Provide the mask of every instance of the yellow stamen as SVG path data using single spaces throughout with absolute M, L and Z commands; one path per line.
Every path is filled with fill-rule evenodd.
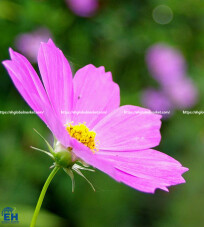
M 72 137 L 76 139 L 80 142 L 91 149 L 94 154 L 97 150 L 95 142 L 95 138 L 96 134 L 94 131 L 90 131 L 88 127 L 84 124 L 79 123 L 78 125 L 73 125 L 70 123 L 65 125 L 66 127 L 66 129 L 70 135 Z

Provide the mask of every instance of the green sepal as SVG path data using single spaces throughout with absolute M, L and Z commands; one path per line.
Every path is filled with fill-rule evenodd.
M 92 188 L 94 192 L 95 191 L 96 191 L 93 185 L 84 175 L 76 165 L 73 165 L 72 169 L 79 175 L 83 177 L 89 184 Z
M 45 142 L 50 152 L 53 156 L 54 157 L 55 157 L 55 153 L 56 154 L 53 149 L 51 145 L 49 143 L 37 130 L 33 128 L 33 129 Z
M 73 171 L 69 168 L 63 168 L 63 170 L 64 170 L 66 174 L 68 174 L 71 179 L 72 183 L 72 192 L 74 192 L 75 187 L 75 183 Z
M 53 155 L 50 153 L 44 150 L 31 146 L 32 149 L 39 151 L 46 154 L 52 158 L 53 159 L 54 159 Z

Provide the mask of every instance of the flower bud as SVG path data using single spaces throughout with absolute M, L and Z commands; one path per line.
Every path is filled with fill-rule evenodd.
M 75 163 L 72 161 L 72 157 L 71 150 L 70 152 L 67 148 L 67 150 L 63 150 L 56 153 L 55 158 L 55 160 L 56 164 L 57 164 L 62 167 L 65 168 L 66 168 L 73 165 Z
M 70 147 L 67 148 L 65 147 L 58 141 L 56 144 L 54 151 L 55 151 L 55 163 L 60 166 L 64 168 L 70 167 L 75 163 L 76 159 L 75 159 L 73 154 L 72 152 L 72 148 Z

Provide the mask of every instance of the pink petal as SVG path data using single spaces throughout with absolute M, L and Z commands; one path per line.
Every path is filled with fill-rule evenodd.
M 56 116 L 51 106 L 48 98 L 44 88 L 37 74 L 29 62 L 25 57 L 14 51 L 10 49 L 11 60 L 7 60 L 2 63 L 6 68 L 11 78 L 17 89 L 28 104 L 35 112 L 39 111 L 44 113 L 38 115 L 47 125 L 59 141 L 65 146 L 69 144 L 69 135 L 60 121 Z
M 116 152 L 99 151 L 94 154 L 87 148 L 83 149 L 83 145 L 79 145 L 73 144 L 78 148 L 74 152 L 76 155 L 84 160 L 89 164 L 101 170 L 110 176 L 117 181 L 124 183 L 137 190 L 149 193 L 154 193 L 156 189 L 160 189 L 168 191 L 167 187 L 183 183 L 185 183 L 185 181 L 181 175 L 189 169 L 183 167 L 179 162 L 167 155 L 163 153 L 153 150 L 132 151 Z
M 53 134 L 57 139 L 60 143 L 66 147 L 69 147 L 70 145 L 70 136 L 59 118 L 56 115 L 52 107 L 46 103 L 42 103 L 39 99 L 35 101 L 39 103 L 39 105 L 43 105 L 41 107 L 43 110 L 43 114 L 46 120 L 48 128 L 50 129 Z
M 146 149 L 157 146 L 160 142 L 161 137 L 160 132 L 161 121 L 160 120 L 161 116 L 156 114 L 151 113 L 148 109 L 138 107 L 128 105 L 130 106 L 123 106 L 117 109 L 101 120 L 93 129 L 96 133 L 96 138 L 99 142 L 99 149 L 104 150 L 113 150 L 117 151 L 132 150 L 137 150 Z
M 135 151 L 115 152 L 99 151 L 98 154 L 104 157 L 101 159 L 111 162 L 113 166 L 117 169 L 117 175 L 115 179 L 128 185 L 136 189 L 146 192 L 154 193 L 155 189 L 158 188 L 169 191 L 166 187 L 182 183 L 186 183 L 185 182 L 181 175 L 189 169 L 184 167 L 177 161 L 171 157 L 165 154 L 158 151 L 149 149 L 150 150 Z
M 14 52 L 11 48 L 10 51 L 10 55 L 12 60 L 7 60 L 3 62 L 2 62 L 5 67 L 7 70 L 13 82 L 20 93 L 26 101 L 31 107 L 34 111 L 40 111 L 44 110 L 42 109 L 40 104 L 36 102 L 37 99 L 41 100 L 41 102 L 45 103 L 49 103 L 47 96 L 47 95 L 39 78 L 37 74 L 27 59 L 23 56 L 16 52 Z M 38 116 L 46 123 L 47 123 L 45 118 L 43 114 L 39 114 Z
M 61 110 L 62 111 L 70 111 L 72 108 L 72 98 L 73 94 L 72 83 L 72 74 L 70 66 L 68 62 L 64 56 L 61 50 L 58 49 L 50 39 L 47 43 L 41 43 L 38 55 L 38 62 L 43 81 L 50 101 L 57 115 L 61 120 L 63 124 L 70 122 L 70 114 L 62 114 Z
M 114 166 L 109 162 L 104 159 L 103 161 L 100 155 L 99 157 L 97 153 L 93 153 L 90 149 L 81 143 L 79 142 L 75 139 L 71 138 L 71 140 L 70 144 L 73 149 L 74 154 L 82 160 L 88 164 L 93 166 L 109 175 L 114 176 L 115 170 Z
M 72 119 L 76 124 L 80 122 L 81 123 L 86 122 L 87 126 L 91 128 L 106 115 L 115 109 L 119 107 L 120 102 L 120 98 L 119 89 L 118 85 L 112 81 L 112 77 L 111 72 L 105 73 L 104 67 L 97 68 L 92 65 L 88 65 L 83 68 L 77 71 L 73 81 L 74 87 L 74 107 L 73 109 L 77 112 L 74 114 Z M 83 112 L 90 111 L 86 114 L 80 113 L 80 111 L 85 111 Z M 102 112 L 99 111 L 104 111 Z

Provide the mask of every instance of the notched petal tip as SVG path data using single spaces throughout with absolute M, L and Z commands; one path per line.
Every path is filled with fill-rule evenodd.
M 2 64 L 6 67 L 9 65 L 7 63 L 12 61 L 15 56 L 15 51 L 11 48 L 9 48 L 9 54 L 11 59 L 6 60 L 2 61 Z
M 190 170 L 188 169 L 190 168 L 185 167 L 183 167 L 183 173 L 182 174 Z
M 111 72 L 107 72 L 105 71 L 105 67 L 103 66 L 96 67 L 96 66 L 92 64 L 87 64 L 89 65 L 84 66 L 84 69 L 91 70 L 95 70 L 99 72 L 99 73 L 106 74 L 111 74 L 112 76 Z
M 13 61 L 13 59 L 15 56 L 15 52 L 10 46 L 9 51 L 10 57 Z
M 6 69 L 9 68 L 9 64 L 13 61 L 9 60 L 5 60 L 3 61 L 2 62 L 3 65 Z
M 155 194 L 157 191 L 162 190 L 162 191 L 169 192 L 169 189 L 167 187 L 169 186 L 163 186 L 165 187 L 160 187 L 154 188 L 152 191 L 148 192 L 144 192 L 146 193 Z
M 56 46 L 52 39 L 50 38 L 49 37 L 47 44 L 50 44 L 56 47 Z
M 48 46 L 57 48 L 56 47 L 56 46 L 52 39 L 50 37 L 47 42 L 40 42 L 40 48 L 43 46 Z
M 56 47 L 56 46 L 50 37 L 47 42 L 40 42 L 40 45 L 38 53 L 39 53 L 40 49 L 44 48 L 43 47 L 49 46 L 52 47 L 50 46 L 55 47 Z
M 181 176 L 180 184 L 182 184 L 186 183 L 186 180 Z
M 10 47 L 9 50 L 9 54 L 12 61 L 16 60 L 17 62 L 18 58 L 17 60 L 18 57 L 25 58 L 24 56 L 19 53 L 15 51 Z
M 186 182 L 182 175 L 184 173 L 189 169 L 182 166 L 178 161 L 171 157 L 165 154 L 155 150 L 150 149 L 148 150 L 133 151 L 113 152 L 108 152 L 104 151 L 98 153 L 101 159 L 108 160 L 107 164 L 114 166 L 115 170 L 115 175 L 107 173 L 113 177 L 116 181 L 121 182 L 133 188 L 142 192 L 155 194 L 156 189 L 164 190 L 168 192 L 169 191 L 168 187 L 176 185 L 185 183 Z M 97 165 L 92 165 L 95 166 L 97 169 Z

